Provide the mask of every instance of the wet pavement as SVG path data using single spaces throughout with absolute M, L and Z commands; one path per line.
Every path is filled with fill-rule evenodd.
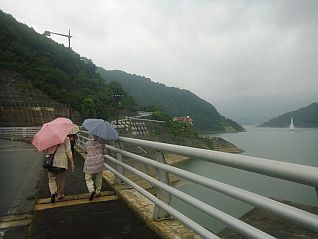
M 110 188 L 103 179 L 102 191 L 113 198 L 109 200 L 99 201 L 102 197 L 96 198 L 91 202 L 88 201 L 86 194 L 88 195 L 83 172 L 82 173 L 83 160 L 76 152 L 75 157 L 75 172 L 67 172 L 65 192 L 66 199 L 61 202 L 57 202 L 55 208 L 49 208 L 53 204 L 44 201 L 49 201 L 50 194 L 48 184 L 47 173 L 41 166 L 41 159 L 37 165 L 32 165 L 37 173 L 32 174 L 32 178 L 36 186 L 29 190 L 29 194 L 36 198 L 37 202 L 36 208 L 40 201 L 47 208 L 31 211 L 32 221 L 31 225 L 17 226 L 8 229 L 0 231 L 0 238 L 9 239 L 14 239 L 18 238 L 27 239 L 57 238 L 61 239 L 65 238 L 70 239 L 74 238 L 78 239 L 97 238 L 103 239 L 132 238 L 160 238 L 157 234 L 147 227 L 143 221 L 135 214 L 131 211 L 125 203 L 116 197 Z M 17 178 L 21 183 L 23 176 L 23 170 L 16 174 L 14 180 Z M 5 165 L 10 168 L 10 160 Z M 1 195 L 1 203 L 6 201 Z M 23 153 L 35 152 L 31 150 Z M 1 188 L 2 191 L 6 191 L 6 188 Z M 32 210 L 35 202 L 33 199 Z M 79 203 L 74 205 L 69 202 Z M 80 200 L 75 198 L 80 196 Z M 27 177 L 26 173 L 23 177 Z M 24 154 L 23 158 L 27 157 Z M 31 166 L 30 161 L 27 161 Z
M 35 201 L 37 186 L 42 171 L 41 164 L 41 154 L 37 152 L 32 145 L 20 142 L 4 140 L 0 139 L 0 212 L 0 217 L 12 214 L 19 214 L 32 212 Z

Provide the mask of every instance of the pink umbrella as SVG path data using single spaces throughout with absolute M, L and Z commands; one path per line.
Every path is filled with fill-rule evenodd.
M 43 125 L 39 132 L 37 132 L 32 141 L 32 144 L 40 151 L 44 150 L 50 147 L 64 142 L 65 138 L 74 127 L 75 126 L 71 120 L 66 118 L 56 118 L 56 119 L 50 122 L 43 124 Z

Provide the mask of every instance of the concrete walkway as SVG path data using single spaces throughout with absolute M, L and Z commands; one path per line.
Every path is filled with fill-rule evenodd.
M 119 238 L 160 238 L 157 234 L 147 227 L 144 222 L 129 209 L 126 204 L 119 199 L 103 179 L 102 195 L 92 201 L 88 201 L 88 195 L 83 172 L 82 173 L 83 161 L 79 155 L 75 153 L 76 172 L 68 172 L 66 182 L 65 199 L 50 204 L 47 174 L 44 169 L 40 174 L 36 195 L 36 202 L 33 213 L 10 215 L 0 218 L 0 222 L 8 227 L 3 234 L 0 234 L 0 238 L 10 239 L 21 238 L 39 239 L 45 238 L 49 239 L 53 238 L 66 239 L 77 238 L 75 239 L 100 238 L 116 239 Z
M 109 186 L 103 180 L 102 197 L 96 198 L 91 202 L 87 199 L 88 195 L 83 172 L 82 173 L 83 161 L 78 154 L 75 154 L 76 172 L 68 172 L 65 191 L 66 197 L 64 200 L 56 203 L 53 208 L 50 202 L 46 203 L 45 200 L 50 195 L 48 187 L 46 174 L 43 174 L 39 192 L 39 199 L 38 203 L 35 207 L 32 223 L 30 230 L 29 238 L 68 238 L 66 239 L 74 238 L 78 239 L 97 238 L 160 238 L 152 231 L 128 208 L 126 204 L 119 200 Z M 41 203 L 44 207 L 38 210 Z

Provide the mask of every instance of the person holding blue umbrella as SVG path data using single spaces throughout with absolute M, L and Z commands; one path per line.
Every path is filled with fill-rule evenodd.
M 102 183 L 102 173 L 106 168 L 104 162 L 103 154 L 107 154 L 106 148 L 104 146 L 105 140 L 118 140 L 118 133 L 108 122 L 101 119 L 86 119 L 82 125 L 89 133 L 91 139 L 85 143 L 85 148 L 86 154 L 83 171 L 85 174 L 85 179 L 86 183 L 89 193 L 89 200 L 91 201 L 95 196 L 99 196 L 101 191 Z
M 89 201 L 93 200 L 95 196 L 100 196 L 102 185 L 102 173 L 106 168 L 104 164 L 104 160 L 103 155 L 107 153 L 103 140 L 96 136 L 90 134 L 90 140 L 86 141 L 85 146 L 85 151 L 86 153 L 83 171 L 85 174 L 85 179 L 88 191 L 89 191 Z

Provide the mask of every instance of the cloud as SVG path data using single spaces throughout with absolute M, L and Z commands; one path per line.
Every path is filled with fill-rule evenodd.
M 27 4 L 20 0 L 13 1 L 1 0 L 1 9 L 40 32 L 47 30 L 66 33 L 70 27 L 74 36 L 71 47 L 80 54 L 91 59 L 98 65 L 108 69 L 118 69 L 148 77 L 154 81 L 177 87 L 188 89 L 217 107 L 228 116 L 236 116 L 235 111 L 238 106 L 245 115 L 252 115 L 258 109 L 257 105 L 263 105 L 261 112 L 269 117 L 293 102 L 294 106 L 312 101 L 317 101 L 318 49 L 317 45 L 318 39 L 318 1 L 313 0 L 301 1 L 296 0 L 234 1 L 199 1 L 191 0 L 161 1 L 95 0 L 87 2 L 69 1 L 50 1 L 30 0 Z M 278 97 L 288 102 L 277 102 L 277 109 L 266 103 Z M 54 37 L 54 40 L 67 44 L 67 39 Z M 249 99 L 254 99 L 247 104 Z

